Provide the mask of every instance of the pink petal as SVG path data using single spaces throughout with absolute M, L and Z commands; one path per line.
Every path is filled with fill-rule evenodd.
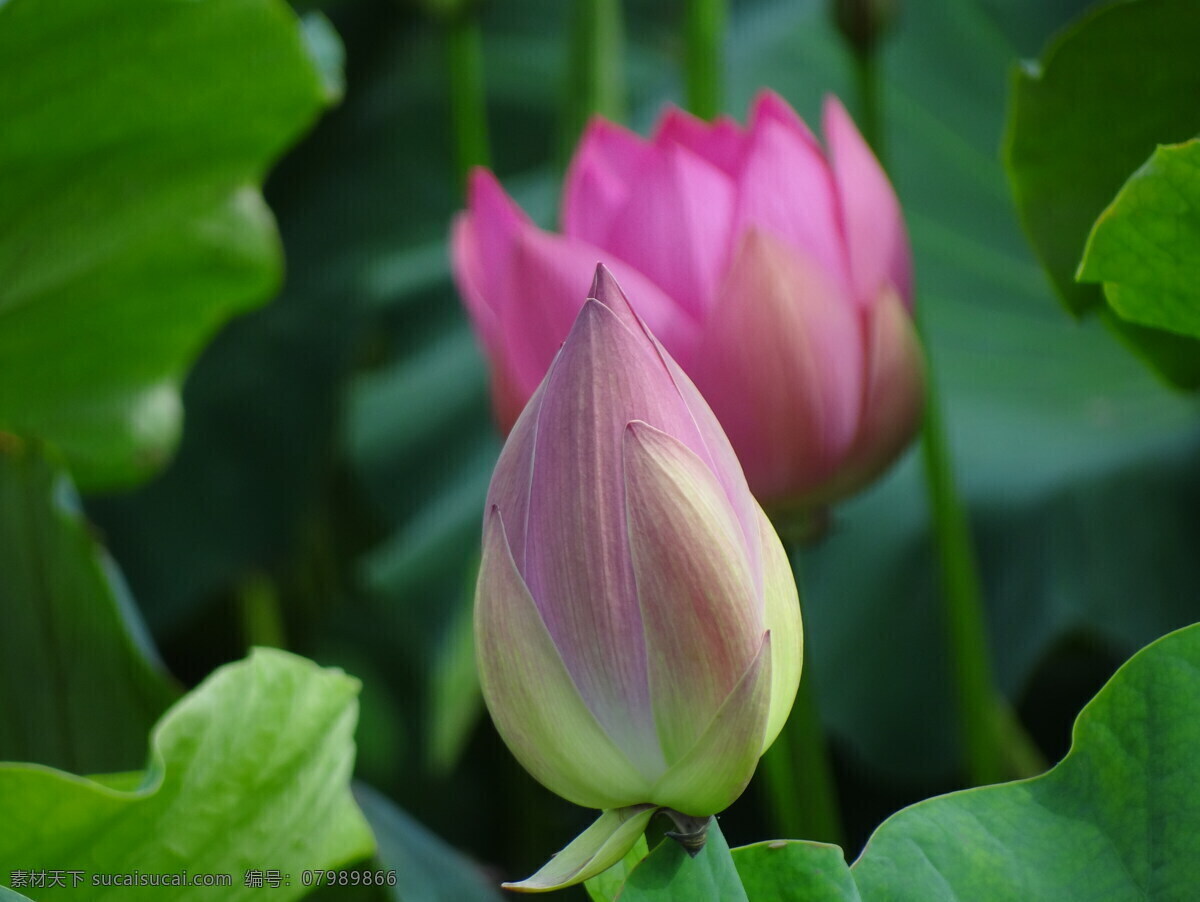
M 871 307 L 868 340 L 868 373 L 863 415 L 852 447 L 840 467 L 836 478 L 824 487 L 816 500 L 821 503 L 849 495 L 871 482 L 896 460 L 912 440 L 920 427 L 925 397 L 925 367 L 923 354 L 912 319 L 895 289 L 889 286 Z
M 770 89 L 762 89 L 755 96 L 748 119 L 752 131 L 763 126 L 767 121 L 772 121 L 782 126 L 806 143 L 819 154 L 822 150 L 816 137 L 804 121 L 780 95 Z
M 586 298 L 598 261 L 605 260 L 631 290 L 641 315 L 663 333 L 663 338 L 684 355 L 691 354 L 698 328 L 692 318 L 678 309 L 676 303 L 639 272 L 606 252 L 580 241 L 575 241 L 530 227 L 522 231 L 514 243 L 509 285 L 501 292 L 513 300 L 500 318 L 501 343 L 520 398 L 528 398 L 545 375 Z
M 533 227 L 532 222 L 506 193 L 490 170 L 477 167 L 470 174 L 468 181 L 468 217 L 472 233 L 475 237 L 478 273 L 476 283 L 481 290 L 490 285 L 507 283 L 513 242 L 524 229 Z M 493 309 L 501 312 L 505 305 L 492 298 L 488 300 Z
M 519 210 L 488 171 L 476 170 L 470 179 L 467 229 L 460 242 L 463 277 L 460 281 L 469 311 L 490 357 L 494 406 L 502 429 L 508 429 L 542 379 L 577 312 L 587 286 L 594 260 L 569 259 L 557 250 L 566 241 L 543 233 Z M 583 252 L 583 258 L 590 258 L 593 252 Z
M 542 231 L 514 204 L 490 172 L 479 168 L 470 175 L 468 211 L 456 218 L 452 232 L 452 257 L 457 285 L 489 359 L 494 410 L 501 430 L 506 433 L 545 374 L 580 309 L 598 260 L 613 256 L 593 246 Z M 641 314 L 685 358 L 694 346 L 696 327 L 691 318 L 647 278 L 618 260 L 610 263 L 636 294 Z
M 910 310 L 912 305 L 912 267 L 910 246 L 898 199 L 885 173 L 842 105 L 835 97 L 831 96 L 824 101 L 823 130 L 827 140 L 845 228 L 855 295 L 861 304 L 870 304 L 888 284 L 895 288 Z
M 454 278 L 470 319 L 488 360 L 493 407 L 500 429 L 507 431 L 525 403 L 530 391 L 514 371 L 513 361 L 504 344 L 501 326 L 504 311 L 511 305 L 512 260 L 516 244 L 522 232 L 535 227 L 509 197 L 489 171 L 478 167 L 470 175 L 468 185 L 469 209 L 454 218 L 451 234 L 451 259 Z
M 726 116 L 720 116 L 711 124 L 671 105 L 662 115 L 657 125 L 652 141 L 657 148 L 662 149 L 674 144 L 681 146 L 707 161 L 731 177 L 736 174 L 742 156 L 745 139 L 744 132 L 734 120 Z
M 622 260 L 641 271 L 694 317 L 701 318 L 709 305 L 727 258 L 734 196 L 731 181 L 715 166 L 676 144 L 653 154 L 643 165 L 632 183 L 626 202 L 611 223 L 603 245 Z
M 454 278 L 473 324 L 489 353 L 499 341 L 498 320 L 508 301 L 501 293 L 509 286 L 513 244 L 522 230 L 533 226 L 528 218 L 508 196 L 490 171 L 477 166 L 470 173 L 468 179 L 468 209 L 454 217 L 451 232 L 451 259 Z
M 774 95 L 764 93 L 756 107 L 748 151 L 739 176 L 737 204 L 734 220 L 734 235 L 740 235 L 747 229 L 758 228 L 781 240 L 795 252 L 806 256 L 824 269 L 828 279 L 842 286 L 849 286 L 848 265 L 833 177 L 821 151 L 798 118 Z
M 720 483 L 703 460 L 679 441 L 639 420 L 626 426 L 624 445 L 624 473 L 629 541 L 646 642 L 650 690 L 661 747 L 668 763 L 682 758 L 696 742 L 753 659 L 765 628 L 763 600 L 755 588 L 740 525 Z
M 655 338 L 631 304 L 609 267 L 602 263 L 596 266 L 588 298 L 597 300 L 611 311 L 618 320 L 634 334 L 643 334 L 648 343 L 655 343 Z
M 536 417 L 523 416 L 510 440 L 525 441 L 524 430 L 534 430 L 523 562 L 517 563 L 577 686 L 602 725 L 633 761 L 645 761 L 659 749 L 649 697 L 645 642 L 625 526 L 625 493 L 622 476 L 622 439 L 626 422 L 640 418 L 687 442 L 698 443 L 693 422 L 658 354 L 644 335 L 635 334 L 608 308 L 594 299 L 585 304 L 543 387 Z
M 630 185 L 648 153 L 648 145 L 640 136 L 600 117 L 593 117 L 586 128 L 567 171 L 562 197 L 561 220 L 564 234 L 602 246 L 614 216 L 627 200 Z
M 648 774 L 640 773 L 596 721 L 570 677 L 528 591 L 516 568 L 505 538 L 501 512 L 493 506 L 485 519 L 483 551 L 476 597 L 475 618 L 479 669 L 483 692 L 497 729 L 522 765 L 550 790 L 580 805 L 602 808 L 620 807 L 648 797 L 649 783 L 662 772 L 657 768 Z
M 488 509 L 495 507 L 503 511 L 506 527 L 506 540 L 519 570 L 524 568 L 528 513 L 540 401 L 545 382 L 535 392 L 516 420 L 502 448 L 489 485 L 487 500 Z
M 752 229 L 745 237 L 717 302 L 701 336 L 692 373 L 742 461 L 751 489 L 763 503 L 785 501 L 828 480 L 852 442 L 858 426 L 863 394 L 864 350 L 859 311 L 835 280 L 808 256 L 795 253 L 768 234 Z
M 636 334 L 639 330 L 652 347 L 687 409 L 694 432 L 673 433 L 701 457 L 720 482 L 741 526 L 753 572 L 756 588 L 762 589 L 759 529 L 757 525 L 758 506 L 751 495 L 740 462 L 714 413 L 692 381 L 632 308 L 618 284 L 606 267 L 599 266 L 591 294 L 608 307 Z
M 471 215 L 465 211 L 456 215 L 452 220 L 450 247 L 452 272 L 457 289 L 464 302 L 470 319 L 485 348 L 490 352 L 496 345 L 498 338 L 498 319 L 482 286 L 486 284 L 485 270 L 481 258 L 478 238 Z

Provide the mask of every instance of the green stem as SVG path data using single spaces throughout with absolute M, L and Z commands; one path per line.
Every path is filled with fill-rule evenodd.
M 722 99 L 721 94 L 722 47 L 726 15 L 726 0 L 688 0 L 685 27 L 686 50 L 685 57 L 686 103 L 689 110 L 700 118 L 711 120 L 719 113 Z
M 844 846 L 844 836 L 836 794 L 836 786 L 812 685 L 811 670 L 805 670 L 788 722 L 762 760 L 767 801 L 774 829 L 784 837 L 820 841 Z
M 993 685 L 991 659 L 985 627 L 981 585 L 971 541 L 969 523 L 955 484 L 936 391 L 931 377 L 928 386 L 925 417 L 922 432 L 922 450 L 934 535 L 939 555 L 943 602 L 953 672 L 960 733 L 970 782 L 975 785 L 998 782 L 1005 777 L 1002 749 L 997 736 L 996 712 L 1001 700 Z
M 784 728 L 762 760 L 765 791 L 774 829 L 787 838 L 815 840 L 844 846 L 844 836 L 836 791 L 836 785 L 821 721 L 813 683 L 811 662 L 806 652 L 804 669 L 795 702 Z M 800 576 L 796 553 L 790 556 L 798 585 Z
M 859 126 L 863 136 L 874 151 L 877 158 L 883 161 L 885 154 L 884 137 L 881 116 L 881 105 L 879 96 L 880 80 L 878 72 L 878 58 L 874 51 L 865 51 L 854 50 L 855 71 L 859 102 Z
M 567 73 L 567 94 L 563 118 L 561 159 L 567 160 L 590 116 L 599 114 L 613 121 L 622 121 L 625 115 L 625 94 L 623 62 L 623 31 L 620 0 L 576 0 Z
M 995 685 L 986 628 L 982 585 L 973 549 L 968 518 L 956 486 L 936 391 L 931 377 L 927 391 L 926 410 L 922 433 L 922 450 L 935 540 L 939 554 L 944 611 L 953 673 L 962 749 L 966 762 L 968 779 L 972 785 L 983 785 L 1011 778 L 1032 776 L 1046 770 L 1046 762 Z
M 277 588 L 272 579 L 264 573 L 256 572 L 241 580 L 237 588 L 237 602 L 244 643 L 247 649 L 258 646 L 286 648 L 284 621 Z
M 933 371 L 930 364 L 921 444 L 933 530 L 938 552 L 945 621 L 954 680 L 957 715 L 968 780 L 974 785 L 993 783 L 1012 777 L 1030 776 L 1045 770 L 1045 762 L 995 685 L 987 634 L 982 589 L 966 512 L 957 488 Z M 885 162 L 877 49 L 878 39 L 850 43 L 856 62 L 861 131 L 881 163 Z M 918 328 L 924 340 L 926 331 L 918 319 Z M 928 341 L 923 341 L 928 356 Z
M 446 23 L 447 53 L 449 68 L 450 111 L 455 153 L 456 173 L 461 188 L 465 187 L 467 175 L 473 166 L 488 166 L 489 160 L 481 28 L 476 14 L 466 11 L 451 16 Z

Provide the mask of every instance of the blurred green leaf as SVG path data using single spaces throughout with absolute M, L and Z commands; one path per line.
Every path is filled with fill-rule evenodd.
M 693 858 L 674 840 L 664 838 L 632 871 L 617 898 L 622 902 L 727 902 L 747 902 L 747 895 L 715 817 L 708 828 L 707 840 L 702 850 Z
M 1156 145 L 1183 141 L 1200 132 L 1200 110 L 1194 100 L 1200 92 L 1200 59 L 1194 50 L 1200 41 L 1200 19 L 1191 0 L 1135 0 L 1104 5 L 1057 35 L 1039 61 L 1015 70 L 1004 154 L 1022 220 L 1056 287 L 1073 312 L 1080 313 L 1102 304 L 1099 292 L 1092 286 L 1075 284 L 1075 274 L 1093 224 L 1129 176 L 1146 160 Z
M 332 868 L 371 853 L 372 835 L 348 788 L 354 755 L 357 680 L 284 652 L 260 648 L 246 661 L 222 667 L 172 708 L 151 733 L 150 762 L 136 787 L 120 788 L 36 765 L 0 765 L 0 861 L 31 869 L 74 868 L 89 874 L 176 873 L 231 875 L 227 887 L 174 887 L 170 895 L 177 900 L 257 899 L 265 890 L 244 885 L 246 870 L 278 869 L 291 875 L 290 886 L 271 891 L 272 898 L 296 899 L 307 891 L 299 879 L 301 869 Z M 162 899 L 162 887 L 92 887 L 89 899 Z M 71 898 L 79 893 L 70 887 L 41 890 L 39 900 Z
M 1194 140 L 1183 144 L 1157 148 L 1148 161 L 1125 183 L 1111 205 L 1101 215 L 1089 237 L 1079 275 L 1080 282 L 1102 282 L 1108 302 L 1124 319 L 1200 338 L 1200 218 L 1200 141 Z
M 70 478 L 30 444 L 0 434 L 0 534 L 0 610 L 4 610 L 4 629 L 0 631 L 0 760 L 25 761 L 81 772 L 129 770 L 144 763 L 146 733 L 178 694 L 165 674 L 120 575 L 83 520 Z
M 322 81 L 302 43 L 296 18 L 281 0 L 134 0 L 116 5 L 100 0 L 12 0 L 0 6 L 0 168 L 5 185 L 0 210 L 0 366 L 8 375 L 0 384 L 0 428 L 58 444 L 84 489 L 139 481 L 160 467 L 175 445 L 180 425 L 179 384 L 202 345 L 227 317 L 265 300 L 278 284 L 282 257 L 274 222 L 257 188 L 269 163 L 313 121 L 324 102 Z
M 299 538 L 317 517 L 326 522 L 344 513 L 326 508 L 331 478 L 344 460 L 338 428 L 345 417 L 347 383 L 355 366 L 374 362 L 392 348 L 415 349 L 460 314 L 447 287 L 446 228 L 457 198 L 449 154 L 440 40 L 436 28 L 392 0 L 341 5 L 328 11 L 345 45 L 351 72 L 344 100 L 278 168 L 266 193 L 279 220 L 288 259 L 288 284 L 275 303 L 231 324 L 200 357 L 184 391 L 189 423 L 176 459 L 159 479 L 129 496 L 89 502 L 146 609 L 148 623 L 162 636 L 176 634 L 247 569 L 278 569 L 294 562 Z M 395 502 L 410 482 L 420 490 L 426 483 L 409 477 L 388 483 L 390 494 L 372 505 L 389 527 L 412 510 Z M 488 434 L 481 379 L 477 405 L 467 424 L 475 433 Z M 420 439 L 423 424 L 392 408 L 387 420 L 408 419 L 410 433 Z M 320 632 L 327 598 L 313 602 Z M 335 488 L 338 499 L 347 494 L 343 483 Z
M 25 900 L 28 902 L 28 897 L 27 897 L 7 888 L 0 886 L 0 900 Z
M 436 774 L 445 775 L 455 768 L 483 710 L 483 701 L 475 660 L 473 601 L 479 562 L 477 558 L 467 570 L 468 577 L 464 582 L 464 601 L 457 605 L 435 652 L 430 675 L 430 689 L 428 737 L 429 767 Z
M 1023 56 L 1032 56 L 1041 50 L 1048 36 L 1096 4 L 1096 0 L 1042 0 L 1038 2 L 1015 2 L 1011 0 L 977 0 L 977 4 L 986 11 L 997 29 L 1002 32 L 1015 49 Z
M 1200 19 L 1191 0 L 1135 0 L 1106 5 L 1082 18 L 1056 37 L 1039 61 L 1015 71 L 1003 153 L 1020 214 L 1037 253 L 1069 310 L 1078 315 L 1103 304 L 1099 288 L 1074 281 L 1086 240 L 1096 220 L 1129 176 L 1147 159 L 1156 145 L 1184 141 L 1200 133 L 1200 109 L 1194 101 L 1200 91 Z M 1123 338 L 1174 382 L 1185 387 L 1200 386 L 1200 345 L 1146 328 L 1125 328 L 1121 320 L 1113 321 Z
M 364 616 L 356 618 L 363 632 L 356 636 L 343 629 L 339 631 L 339 641 L 322 644 L 320 649 L 322 662 L 356 675 L 363 684 L 359 699 L 359 727 L 356 737 L 355 775 L 361 780 L 411 779 L 413 768 L 411 762 L 417 758 L 412 749 L 416 743 L 409 731 L 413 729 L 410 697 L 395 692 L 392 685 L 394 662 L 388 655 L 394 655 L 396 647 L 392 637 L 405 628 L 404 623 L 384 624 L 374 617 Z
M 1158 640 L 1126 663 L 1077 718 L 1071 752 L 1051 772 L 1030 780 L 964 791 L 920 802 L 892 816 L 875 832 L 859 860 L 849 869 L 836 848 L 809 842 L 763 843 L 734 850 L 733 855 L 752 902 L 814 902 L 818 900 L 924 902 L 985 899 L 1000 902 L 1077 902 L 1193 898 L 1200 874 L 1194 839 L 1200 832 L 1200 766 L 1193 752 L 1200 739 L 1200 626 L 1193 626 Z
M 470 456 L 461 461 L 454 460 L 463 449 L 448 450 L 439 467 L 429 466 L 427 485 L 415 487 L 418 503 L 412 505 L 412 513 L 382 545 L 368 553 L 362 561 L 363 581 L 368 590 L 408 607 L 412 618 L 423 618 L 430 627 L 436 628 L 447 621 L 450 608 L 430 609 L 422 603 L 422 587 L 435 584 L 446 586 L 442 594 L 462 604 L 461 584 L 464 570 L 478 551 L 482 507 L 496 455 L 495 440 L 490 437 L 469 450 Z M 425 643 L 429 634 L 399 637 L 407 643 Z
M 356 783 L 354 793 L 375 834 L 378 845 L 377 857 L 383 868 L 396 871 L 397 884 L 389 890 L 391 898 L 401 902 L 498 902 L 500 894 L 474 863 L 435 836 L 380 794 L 361 783 Z
M 329 19 L 319 11 L 313 10 L 303 14 L 300 20 L 302 35 L 309 53 L 321 76 L 326 102 L 332 103 L 342 100 L 345 88 L 345 59 L 344 48 L 338 35 Z
M 417 348 L 397 366 L 383 369 L 360 377 L 352 387 L 348 428 L 349 453 L 369 474 L 383 468 L 394 470 L 411 467 L 422 453 L 429 453 L 437 442 L 436 435 L 456 430 L 465 416 L 486 411 L 484 399 L 486 382 L 483 362 L 475 342 L 467 332 L 452 330 L 433 336 L 431 341 Z M 420 424 L 420 430 L 412 429 L 413 424 Z

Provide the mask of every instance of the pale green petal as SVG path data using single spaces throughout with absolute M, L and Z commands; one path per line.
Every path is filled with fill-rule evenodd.
M 633 846 L 627 851 L 621 860 L 606 870 L 585 880 L 584 887 L 592 902 L 614 902 L 622 891 L 632 872 L 649 855 L 649 847 L 644 833 L 636 839 Z
M 766 634 L 756 657 L 695 746 L 666 773 L 653 787 L 650 797 L 656 804 L 695 816 L 714 814 L 724 809 L 740 795 L 750 780 L 760 755 L 768 714 L 771 677 L 771 635 Z
M 629 544 L 645 639 L 650 692 L 658 735 L 668 768 L 693 747 L 739 681 L 759 649 L 765 628 L 763 603 L 756 589 L 739 523 L 719 481 L 700 458 L 682 442 L 639 420 L 626 426 L 623 455 Z
M 498 511 L 492 510 L 485 525 L 484 547 L 476 596 L 475 623 L 480 679 L 485 700 L 499 733 L 525 769 L 550 790 L 577 804 L 594 808 L 617 808 L 647 801 L 648 785 L 597 722 L 577 690 L 513 561 Z
M 786 722 L 794 701 L 801 676 L 803 657 L 803 631 L 797 586 L 790 563 L 780 540 L 768 518 L 759 508 L 758 513 L 762 537 L 764 584 L 766 603 L 766 626 L 771 635 L 772 654 L 770 708 L 762 751 L 770 747 Z
M 523 881 L 503 884 L 504 888 L 524 892 L 540 892 L 558 889 L 580 883 L 604 871 L 619 862 L 643 834 L 650 819 L 657 809 L 654 805 L 636 805 L 619 809 L 604 811 L 596 821 L 536 873 Z

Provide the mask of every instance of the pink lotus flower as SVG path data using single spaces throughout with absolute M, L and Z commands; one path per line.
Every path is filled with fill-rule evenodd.
M 820 505 L 862 486 L 888 465 L 910 441 L 921 416 L 924 380 L 922 358 L 909 313 L 912 301 L 910 248 L 898 203 L 887 178 L 838 100 L 828 99 L 822 117 L 828 152 L 784 101 L 765 91 L 755 100 L 747 129 L 726 118 L 708 124 L 669 108 L 648 140 L 599 118 L 591 122 L 571 163 L 563 193 L 561 235 L 538 230 L 485 169 L 472 173 L 468 208 L 453 225 L 452 254 L 457 285 L 491 364 L 494 408 L 506 432 L 538 384 L 573 322 L 596 261 L 604 261 L 638 305 L 638 312 L 704 394 L 741 459 L 752 490 L 765 502 L 780 505 Z
M 580 881 L 621 859 L 657 808 L 698 829 L 743 792 L 761 755 L 784 726 L 801 674 L 802 638 L 796 586 L 779 538 L 750 492 L 733 451 L 697 390 L 638 318 L 604 268 L 555 360 L 507 439 L 489 489 L 475 616 L 479 673 L 485 700 L 501 736 L 528 771 L 552 791 L 578 804 L 606 810 L 594 826 L 519 889 L 546 889 Z

